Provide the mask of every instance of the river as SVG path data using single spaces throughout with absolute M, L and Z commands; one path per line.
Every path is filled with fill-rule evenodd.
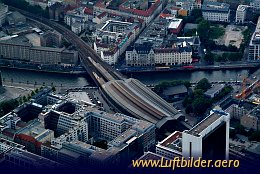
M 242 80 L 242 77 L 246 77 L 250 70 L 220 70 L 218 71 L 199 71 L 191 72 L 193 71 L 171 72 L 167 72 L 145 73 L 146 72 L 138 73 L 134 73 L 128 74 L 128 77 L 136 78 L 146 84 L 155 84 L 161 81 L 168 80 L 187 80 L 192 82 L 196 82 L 205 77 L 210 81 L 227 81 Z M 13 80 L 13 82 L 17 82 L 28 83 L 35 84 L 33 83 L 41 84 L 45 83 L 47 86 L 52 84 L 56 86 L 60 86 L 60 85 L 64 86 L 73 87 L 80 87 L 92 84 L 93 83 L 88 75 L 78 75 L 60 74 L 56 73 L 38 72 L 22 70 L 8 69 L 1 69 L 3 81 L 9 81 Z

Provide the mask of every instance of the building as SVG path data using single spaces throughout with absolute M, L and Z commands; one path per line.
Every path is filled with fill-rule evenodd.
M 226 113 L 219 108 L 216 108 L 209 112 L 211 113 L 208 116 L 192 128 L 190 130 L 186 130 L 182 132 L 176 131 L 160 142 L 156 146 L 156 153 L 167 158 L 172 159 L 175 157 L 184 157 L 186 158 L 193 157 L 197 160 L 200 156 L 204 159 L 229 159 L 229 122 L 230 118 L 228 113 Z
M 35 154 L 41 155 L 41 144 L 47 141 L 52 141 L 50 140 L 54 138 L 54 132 L 51 130 L 45 129 L 43 125 L 39 121 L 35 120 L 33 120 L 30 124 L 23 128 L 18 130 L 15 135 L 14 140 L 17 143 L 25 146 L 27 150 Z
M 44 111 L 39 115 L 39 118 L 43 123 L 46 128 L 54 131 L 56 139 L 52 139 L 52 143 L 58 147 L 60 147 L 64 141 L 68 138 L 72 141 L 75 140 L 79 140 L 85 142 L 88 140 L 88 130 L 85 117 L 84 116 L 84 107 L 82 106 L 76 101 L 74 101 L 74 102 L 65 100 L 53 105 L 51 109 Z
M 47 9 L 46 8 L 48 5 L 48 0 L 24 0 L 27 2 L 31 5 L 34 6 L 38 5 L 39 6 L 43 9 Z
M 40 38 L 41 46 L 44 47 L 55 47 L 60 48 L 62 44 L 62 35 L 59 33 L 55 31 L 48 31 L 46 32 L 41 35 L 40 34 Z
M 249 44 L 249 49 L 248 60 L 251 61 L 259 61 L 260 59 L 260 18 L 258 18 L 258 20 L 255 31 L 252 36 Z
M 174 18 L 176 19 L 172 19 L 169 24 L 168 29 L 170 33 L 174 34 L 178 34 L 181 30 L 183 27 L 183 21 L 184 20 L 180 19 Z
M 148 151 L 155 143 L 155 126 L 152 124 L 146 121 L 140 120 L 121 114 L 118 113 L 113 115 L 102 111 L 98 111 L 85 113 L 88 121 L 90 134 L 95 135 L 99 138 L 109 140 L 109 141 L 113 140 L 112 144 L 116 143 L 120 143 L 120 141 L 116 141 L 115 138 L 120 137 L 122 133 L 128 130 L 128 129 L 132 129 L 135 135 L 141 134 L 143 138 L 142 146 L 143 146 L 144 151 Z
M 102 60 L 106 62 L 111 65 L 114 65 L 117 61 L 120 55 L 124 53 L 127 47 L 134 41 L 138 34 L 140 29 L 140 23 L 133 23 L 120 21 L 110 20 L 109 20 L 105 22 L 105 23 L 101 28 L 96 31 L 94 35 L 95 39 L 94 46 L 94 50 L 101 56 Z
M 156 154 L 158 154 L 165 157 L 170 159 L 174 159 L 174 157 L 181 157 L 182 155 L 182 132 L 176 131 L 170 135 L 162 141 L 157 143 L 156 148 Z
M 220 22 L 229 22 L 230 12 L 230 5 L 225 3 L 213 2 L 204 2 L 202 6 L 202 14 L 204 19 L 209 21 Z
M 189 9 L 189 11 L 192 11 L 194 9 L 200 9 L 202 5 L 202 1 L 200 0 L 176 0 L 175 3 L 175 4 L 177 7 L 181 7 L 183 9 Z
M 163 96 L 168 99 L 172 98 L 181 99 L 179 98 L 184 98 L 188 93 L 188 91 L 185 85 L 178 85 L 176 86 L 170 87 L 164 90 L 163 91 Z
M 225 85 L 223 84 L 214 84 L 216 85 L 211 85 L 213 86 L 204 93 L 204 94 L 206 97 L 213 98 L 215 97 L 224 89 Z
M 106 2 L 102 0 L 98 0 L 93 9 L 93 12 L 94 16 L 97 16 L 104 12 L 110 13 L 119 16 L 127 16 L 137 18 L 139 18 L 145 21 L 145 23 L 149 23 L 152 19 L 162 11 L 162 4 L 161 0 L 156 0 L 152 2 L 154 3 L 148 3 L 151 5 L 147 7 L 148 6 L 143 5 L 142 9 L 140 9 L 136 8 L 133 4 L 138 4 L 142 6 L 142 4 L 141 3 L 146 4 L 148 0 L 140 1 L 140 3 L 137 0 L 123 1 L 122 2 L 119 6 L 120 7 L 110 5 L 110 3 L 106 3 Z
M 28 39 L 23 37 L 9 36 L 6 38 L 1 38 L 0 41 L 0 58 L 4 61 L 12 61 L 25 62 L 33 64 L 57 65 L 69 66 L 73 66 L 77 64 L 78 60 L 78 52 L 76 51 L 68 50 L 65 48 L 60 48 L 44 47 L 34 46 L 30 43 Z
M 88 21 L 92 21 L 93 17 L 93 10 L 86 7 L 80 7 L 70 11 L 67 11 L 64 18 L 64 22 L 69 26 L 70 26 L 72 31 L 77 34 L 81 33 L 82 31 L 87 29 L 88 25 Z
M 0 3 L 0 28 L 5 22 L 8 11 L 8 6 L 2 3 Z
M 260 130 L 260 107 L 258 107 L 254 109 L 249 113 L 241 117 L 240 122 L 240 124 L 246 128 L 247 129 Z
M 146 121 L 140 120 L 121 114 L 110 114 L 93 107 L 88 107 L 83 103 L 76 102 L 75 100 L 69 99 L 65 100 L 60 100 L 55 104 L 51 108 L 46 114 L 43 110 L 38 119 L 44 123 L 45 127 L 52 129 L 55 133 L 57 135 L 48 142 L 42 143 L 41 148 L 41 155 L 52 160 L 54 160 L 60 163 L 75 167 L 76 166 L 82 166 L 101 169 L 102 168 L 121 167 L 129 164 L 130 160 L 142 155 L 144 151 L 147 151 L 153 147 L 155 143 L 155 125 Z M 79 133 L 81 129 L 77 129 L 81 122 L 84 122 L 85 128 L 81 133 L 90 134 L 91 139 L 79 138 Z M 106 141 L 106 147 L 98 147 L 93 143 L 101 140 Z
M 260 0 L 253 0 L 251 1 L 250 2 L 250 6 L 254 8 L 254 9 L 258 11 L 259 9 L 260 11 Z
M 136 44 L 132 47 L 128 47 L 126 51 L 125 58 L 126 56 L 126 65 L 131 66 L 154 66 L 155 64 L 155 62 L 154 57 L 155 59 L 154 51 L 151 44 L 147 43 L 145 44 Z
M 8 14 L 7 15 L 6 20 L 9 25 L 19 25 L 24 24 L 26 23 L 26 19 L 25 16 L 20 13 L 15 11 L 16 12 L 12 12 Z
M 57 168 L 62 167 L 62 165 L 58 163 L 43 157 L 27 151 L 15 148 L 12 149 L 4 153 L 4 161 L 5 167 L 17 170 L 22 169 L 40 169 Z
M 192 157 L 197 158 L 201 157 L 204 159 L 229 159 L 229 129 L 230 115 L 219 109 L 213 109 L 208 116 L 196 125 L 191 129 L 182 133 L 182 155 L 186 158 Z
M 236 13 L 236 17 L 235 22 L 240 24 L 244 24 L 246 17 L 247 10 L 248 6 L 246 5 L 239 5 L 237 8 Z
M 59 20 L 63 19 L 64 13 L 64 7 L 62 3 L 60 2 L 56 2 L 54 3 L 50 6 L 49 7 L 49 16 L 50 20 L 61 21 Z
M 245 116 L 248 112 L 249 111 L 242 106 L 240 106 L 236 104 L 232 104 L 232 105 L 228 107 L 225 111 L 226 112 L 230 114 L 230 118 L 236 119 L 240 120 L 242 116 Z
M 158 48 L 154 49 L 155 55 L 155 64 L 157 65 L 164 66 L 175 65 L 179 65 L 190 64 L 192 61 L 192 48 L 187 46 L 183 46 L 185 47 L 167 48 Z

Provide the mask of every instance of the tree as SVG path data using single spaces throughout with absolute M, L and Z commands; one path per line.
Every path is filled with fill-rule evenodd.
M 191 105 L 188 105 L 185 109 L 185 113 L 188 114 L 189 114 L 193 112 L 193 109 Z
M 26 97 L 27 96 L 23 96 L 23 102 L 27 102 L 28 101 Z
M 209 83 L 208 79 L 204 78 L 200 80 L 196 86 L 195 89 L 201 89 L 205 92 L 206 91 L 210 88 L 211 88 L 211 84 Z
M 12 100 L 5 101 L 0 103 L 0 111 L 2 117 L 4 115 L 11 111 L 18 106 L 19 106 L 19 104 L 18 100 L 14 99 L 10 99 Z
M 28 94 L 27 96 L 27 100 L 28 102 L 31 98 L 30 94 Z
M 191 83 L 188 81 L 186 81 L 182 84 L 187 88 L 191 87 Z
M 201 40 L 204 42 L 207 40 L 208 40 L 209 36 L 210 24 L 207 20 L 201 20 L 203 21 L 199 22 L 197 29 L 198 29 L 198 35 L 199 35 Z
M 252 141 L 256 141 L 260 142 L 260 131 L 256 131 L 254 132 L 249 136 L 249 140 Z
M 195 98 L 195 99 L 192 104 L 192 106 L 194 114 L 199 115 L 201 115 L 205 113 L 208 108 L 209 108 L 211 104 L 209 100 L 210 99 L 208 99 L 204 97 L 198 97 L 200 98 Z
M 214 63 L 214 54 L 209 51 L 207 51 L 206 56 L 205 54 L 204 59 L 207 63 L 212 64 Z
M 31 96 L 34 96 L 35 94 L 35 92 L 33 90 L 31 93 Z

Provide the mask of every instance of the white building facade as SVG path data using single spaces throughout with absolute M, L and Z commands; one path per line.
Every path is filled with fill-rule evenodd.
M 202 14 L 204 19 L 209 21 L 222 22 L 229 22 L 230 13 L 229 4 L 224 3 L 212 2 L 205 2 L 202 6 Z
M 240 5 L 237 7 L 236 14 L 236 18 L 235 22 L 238 23 L 243 24 L 245 22 L 246 16 L 247 7 L 249 6 L 245 5 Z

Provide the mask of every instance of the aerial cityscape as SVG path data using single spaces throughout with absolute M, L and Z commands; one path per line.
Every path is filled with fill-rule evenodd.
M 239 173 L 258 172 L 260 161 L 260 0 L 0 0 L 0 170 L 11 173 L 24 172 L 77 173 L 95 172 L 132 173 L 230 173 L 234 172 Z

